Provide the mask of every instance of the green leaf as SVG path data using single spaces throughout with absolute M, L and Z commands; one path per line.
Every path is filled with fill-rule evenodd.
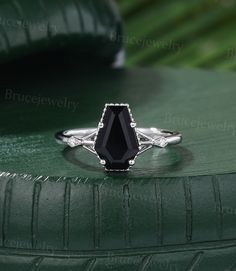
M 161 1 L 123 1 L 118 1 L 121 8 L 121 12 L 125 17 L 126 29 L 124 42 L 127 48 L 127 66 L 145 66 L 154 67 L 162 65 L 181 67 L 195 67 L 229 69 L 235 69 L 235 64 L 233 58 L 226 58 L 228 51 L 235 49 L 235 43 L 234 32 L 236 19 L 235 14 L 235 5 L 234 1 L 189 1 L 181 0 L 165 2 Z
M 116 54 L 120 51 L 122 46 L 121 41 L 114 38 L 121 35 L 121 20 L 111 1 L 103 0 L 99 2 L 95 0 L 75 0 L 61 1 L 51 0 L 47 1 L 43 0 L 31 1 L 26 0 L 20 1 L 11 1 L 0 1 L 0 62 L 8 62 L 26 56 L 30 56 L 38 53 L 58 51 L 78 58 L 89 57 L 110 61 L 114 60 Z
M 15 270 L 123 270 L 211 270 L 213 265 L 216 271 L 235 269 L 236 237 L 236 208 L 235 195 L 236 191 L 235 172 L 236 159 L 235 122 L 235 85 L 236 81 L 234 73 L 217 73 L 198 70 L 147 69 L 114 70 L 104 69 L 94 70 L 70 66 L 59 67 L 55 64 L 48 73 L 44 65 L 38 66 L 36 73 L 30 68 L 11 70 L 11 76 L 1 80 L 1 99 L 0 116 L 0 146 L 0 270 L 10 271 Z M 106 173 L 99 164 L 97 157 L 81 149 L 72 149 L 56 144 L 54 135 L 58 130 L 79 127 L 97 127 L 105 102 L 129 102 L 138 126 L 147 127 L 153 126 L 180 131 L 183 135 L 183 144 L 171 148 L 151 150 L 138 158 L 135 167 L 128 173 Z

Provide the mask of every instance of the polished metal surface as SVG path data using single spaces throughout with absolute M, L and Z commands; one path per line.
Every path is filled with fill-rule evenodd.
M 111 105 L 118 106 L 127 106 L 130 114 L 131 120 L 130 126 L 135 129 L 135 130 L 139 144 L 139 151 L 137 156 L 150 149 L 153 147 L 165 148 L 169 145 L 173 145 L 178 144 L 182 141 L 182 136 L 180 133 L 158 128 L 153 127 L 149 128 L 140 128 L 136 127 L 136 123 L 133 118 L 128 104 L 106 104 L 100 121 L 97 128 L 80 128 L 67 130 L 58 132 L 55 136 L 58 143 L 67 145 L 73 148 L 79 146 L 83 147 L 98 157 L 101 165 L 105 167 L 106 161 L 100 159 L 95 149 L 96 140 L 98 135 L 99 129 L 102 129 L 104 125 L 103 121 L 104 113 L 107 107 Z M 133 166 L 135 163 L 135 159 L 129 161 L 130 166 Z

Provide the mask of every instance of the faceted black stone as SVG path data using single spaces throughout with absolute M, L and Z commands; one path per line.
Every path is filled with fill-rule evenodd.
M 102 121 L 104 125 L 103 128 L 100 128 L 97 137 L 95 145 L 95 149 L 97 153 L 100 158 L 106 161 L 105 169 L 112 170 L 125 170 L 129 168 L 129 160 L 133 160 L 139 151 L 139 144 L 135 130 L 135 129 L 130 126 L 132 120 L 127 106 L 120 105 L 116 106 L 111 105 L 106 107 L 106 110 Z

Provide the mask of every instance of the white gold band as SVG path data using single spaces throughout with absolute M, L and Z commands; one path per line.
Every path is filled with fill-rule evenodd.
M 179 144 L 182 140 L 182 136 L 180 133 L 156 128 L 137 128 L 135 122 L 128 104 L 105 104 L 101 119 L 98 125 L 98 128 L 75 129 L 62 131 L 56 134 L 56 138 L 59 143 L 67 144 L 71 147 L 75 147 L 80 146 L 88 150 L 94 154 L 99 158 L 100 162 L 105 168 L 108 171 L 126 171 L 135 164 L 136 157 L 146 151 L 153 147 L 158 147 L 163 148 L 169 145 Z
M 140 151 L 140 153 L 154 146 L 162 148 L 166 147 L 168 145 L 172 145 L 179 144 L 182 140 L 182 136 L 180 133 L 156 128 L 135 128 L 136 133 L 139 139 L 140 146 L 143 151 Z M 82 146 L 85 147 L 93 147 L 95 143 L 95 139 L 98 129 L 96 128 L 87 128 L 83 129 L 74 129 L 62 131 L 57 133 L 56 136 L 58 143 L 70 145 L 68 146 L 72 147 Z M 91 151 L 91 148 L 88 149 Z

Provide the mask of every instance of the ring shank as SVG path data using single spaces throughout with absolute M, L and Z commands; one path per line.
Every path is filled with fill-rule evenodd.
M 135 128 L 137 133 L 141 133 L 153 139 L 159 138 L 162 137 L 167 141 L 168 145 L 172 145 L 180 143 L 182 140 L 182 136 L 181 134 L 177 132 L 173 132 L 168 130 L 160 129 L 152 127 L 153 128 Z M 96 128 L 86 128 L 82 129 L 74 129 L 62 131 L 57 133 L 55 136 L 58 141 L 63 144 L 68 144 L 68 140 L 72 137 L 83 140 L 84 139 L 92 134 L 96 133 L 98 129 Z M 88 142 L 87 140 L 87 144 L 91 145 L 92 142 Z M 86 139 L 83 144 L 81 145 L 86 145 Z
M 147 135 L 152 138 L 158 137 L 162 136 L 163 137 L 167 140 L 168 145 L 172 145 L 179 144 L 182 140 L 182 136 L 180 133 L 176 132 L 169 131 L 169 130 L 155 128 L 153 127 L 151 128 L 137 128 L 137 130 L 146 135 Z

